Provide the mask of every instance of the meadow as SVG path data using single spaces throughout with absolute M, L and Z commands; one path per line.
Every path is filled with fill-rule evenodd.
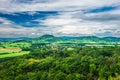
M 20 48 L 0 48 L 0 58 L 4 58 L 13 57 L 20 56 L 25 54 L 29 54 L 29 51 L 22 51 L 22 49 Z
M 0 48 L 0 53 L 9 53 L 18 52 L 22 51 L 21 48 Z

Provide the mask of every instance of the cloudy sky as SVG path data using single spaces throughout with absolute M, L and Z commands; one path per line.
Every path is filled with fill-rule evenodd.
M 120 37 L 120 0 L 0 0 L 0 37 L 38 37 L 45 34 L 51 34 L 57 36 L 95 36 L 104 37 L 109 36 Z

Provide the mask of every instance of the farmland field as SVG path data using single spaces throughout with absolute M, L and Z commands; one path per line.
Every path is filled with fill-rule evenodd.
M 118 38 L 116 39 L 112 38 L 108 38 L 88 37 L 79 37 L 67 38 L 69 39 L 57 37 L 47 35 L 37 38 L 24 40 L 22 41 L 1 41 L 0 44 L 0 80 L 119 80 L 120 78 L 120 45 L 119 47 L 120 39 Z
M 20 52 L 12 53 L 0 55 L 0 58 L 4 58 L 13 57 L 20 56 L 25 54 L 29 54 L 29 51 L 24 51 Z
M 20 56 L 26 54 L 30 53 L 28 52 L 30 51 L 22 51 L 22 49 L 20 48 L 0 48 L 0 58 L 6 58 L 11 57 Z
M 9 53 L 16 52 L 20 52 L 21 50 L 21 48 L 0 48 L 0 53 Z
M 31 44 L 26 42 L 13 42 L 15 43 L 9 42 L 4 43 L 6 42 L 2 43 L 1 43 L 0 47 L 3 48 L 1 47 L 8 48 L 14 48 L 19 47 L 17 48 L 21 47 L 19 48 L 23 47 L 27 47 L 31 46 Z

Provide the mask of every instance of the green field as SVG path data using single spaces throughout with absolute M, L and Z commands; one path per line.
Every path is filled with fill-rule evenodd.
M 13 57 L 20 56 L 25 54 L 29 54 L 29 51 L 23 51 L 14 53 L 4 54 L 0 55 L 0 58 L 4 58 Z
M 21 48 L 0 48 L 0 53 L 7 53 L 18 52 L 22 51 Z
M 0 80 L 119 80 L 120 78 L 120 39 L 118 38 L 107 38 L 87 37 L 82 37 L 70 38 L 66 39 L 50 36 L 44 36 L 39 38 L 31 39 L 24 41 L 1 41 L 0 44 Z
M 31 44 L 26 42 L 13 42 L 15 43 L 9 42 L 4 43 L 6 42 L 2 43 L 1 43 L 0 47 L 9 48 L 14 48 L 18 47 L 22 48 L 23 47 L 27 47 L 31 46 Z
M 6 58 L 11 57 L 20 56 L 25 54 L 29 54 L 29 51 L 22 51 L 21 48 L 0 48 L 0 58 Z

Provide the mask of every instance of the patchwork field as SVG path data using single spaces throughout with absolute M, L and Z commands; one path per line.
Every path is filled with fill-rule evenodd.
M 0 53 L 6 53 L 19 52 L 23 50 L 20 48 L 0 48 Z
M 13 48 L 13 47 L 15 48 L 19 47 L 20 48 L 27 47 L 31 46 L 31 44 L 26 42 L 19 42 L 11 43 L 13 42 L 9 42 L 5 43 L 2 43 L 0 46 L 5 48 Z M 3 46 L 1 46 L 1 45 L 2 45 Z
M 120 39 L 116 38 L 105 38 L 89 37 L 85 37 L 61 38 L 48 35 L 47 36 L 43 36 L 38 38 L 26 40 L 27 41 L 8 41 L 0 42 L 0 80 L 119 80 L 120 78 L 120 45 Z
M 28 52 L 30 51 L 22 51 L 22 49 L 20 48 L 0 48 L 0 58 L 4 58 L 11 57 L 20 56 L 26 54 L 30 53 Z

